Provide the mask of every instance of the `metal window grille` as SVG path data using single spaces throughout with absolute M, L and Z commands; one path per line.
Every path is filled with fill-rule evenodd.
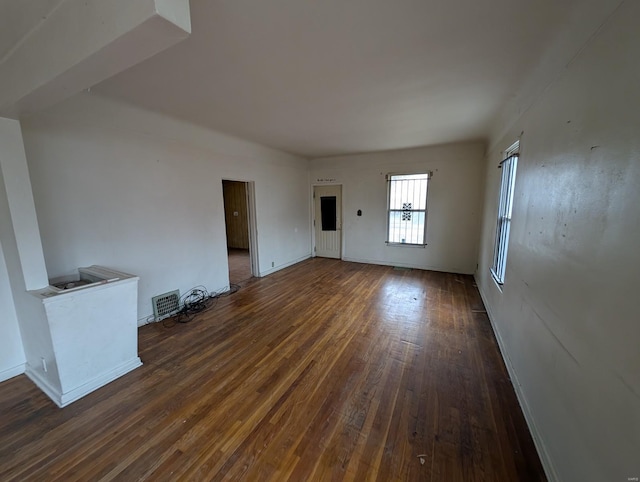
M 387 244 L 402 244 L 422 246 L 426 245 L 427 207 L 427 189 L 431 173 L 422 173 L 418 174 L 387 175 L 388 193 Z
M 512 214 L 514 193 L 517 164 L 519 156 L 518 151 L 519 146 L 516 144 L 506 152 L 508 157 L 501 162 L 500 166 L 502 170 L 498 209 L 497 223 L 493 262 L 491 272 L 497 283 L 501 285 L 504 283 L 507 257 L 508 244 Z
M 180 303 L 180 297 L 179 290 L 175 290 L 152 298 L 152 302 L 154 317 L 156 321 L 173 315 L 178 312 Z

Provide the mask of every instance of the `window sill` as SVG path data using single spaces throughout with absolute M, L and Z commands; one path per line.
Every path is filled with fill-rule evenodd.
M 398 247 L 422 248 L 426 248 L 427 244 L 420 244 L 400 243 L 395 243 L 386 241 L 385 243 L 387 246 Z
M 503 287 L 504 283 L 499 281 L 493 270 L 492 269 L 490 270 L 491 276 L 491 277 L 496 286 L 501 293 L 503 292 Z

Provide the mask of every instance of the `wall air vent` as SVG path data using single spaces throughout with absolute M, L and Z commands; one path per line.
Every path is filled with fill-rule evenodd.
M 153 312 L 156 321 L 166 318 L 175 314 L 179 311 L 180 298 L 179 289 L 156 296 L 152 298 Z

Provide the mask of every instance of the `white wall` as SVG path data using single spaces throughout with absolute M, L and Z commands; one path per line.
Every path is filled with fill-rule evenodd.
M 140 276 L 138 316 L 141 320 L 152 313 L 151 297 L 175 289 L 184 291 L 201 284 L 213 292 L 229 286 L 221 179 L 255 180 L 260 271 L 263 275 L 310 256 L 309 201 L 306 163 L 303 159 L 158 114 L 90 94 L 82 93 L 47 111 L 23 121 L 23 132 L 48 273 L 52 277 L 73 274 L 78 267 L 98 264 Z
M 5 189 L 5 182 L 1 162 L 0 165 L 0 296 L 0 382 L 24 372 L 25 358 L 9 275 L 7 264 L 12 262 L 11 254 L 17 256 L 17 252 L 7 251 L 3 245 L 12 242 L 15 246 L 15 241 L 9 208 L 9 204 Z M 0 118 L 0 144 L 2 148 L 1 156 L 12 155 L 5 150 L 6 145 L 13 145 L 16 132 L 13 124 L 18 122 Z M 16 258 L 15 264 L 19 266 L 19 262 Z
M 25 358 L 20 332 L 13 299 L 3 250 L 0 244 L 0 358 L 0 382 L 24 372 Z
M 315 185 L 329 183 L 343 184 L 343 259 L 353 261 L 463 273 L 472 273 L 476 270 L 484 176 L 484 143 L 465 143 L 317 159 L 310 161 L 310 184 Z M 386 245 L 386 213 L 387 191 L 385 177 L 387 173 L 419 172 L 433 171 L 434 175 L 428 186 L 427 248 L 421 248 Z M 355 215 L 360 208 L 362 216 Z
M 10 42 L 7 54 L 0 58 L 0 115 L 17 119 L 52 105 L 104 80 L 152 56 L 186 38 L 190 31 L 190 13 L 188 0 L 115 0 L 108 2 L 97 0 L 67 0 L 48 3 L 49 7 L 41 8 L 42 15 L 39 19 L 30 14 L 20 19 L 23 26 L 3 37 L 4 43 Z M 30 7 L 25 7 L 25 12 L 29 12 Z
M 488 155 L 487 180 L 478 283 L 522 404 L 551 479 L 570 481 L 629 480 L 640 475 L 640 316 L 637 302 L 640 274 L 640 62 L 639 2 L 626 2 L 526 113 L 514 121 L 503 138 L 491 140 L 493 147 Z M 521 156 L 517 174 L 512 227 L 504 288 L 500 293 L 489 273 L 494 243 L 500 152 L 521 134 Z
M 0 153 L 0 166 L 3 176 L 7 203 L 20 261 L 22 275 L 28 290 L 40 289 L 47 286 L 48 282 L 32 192 L 20 123 L 15 120 L 0 118 L 0 138 L 2 149 Z
M 47 280 L 30 183 L 19 121 L 0 118 L 0 212 L 0 243 L 2 254 L 0 265 L 0 296 L 3 314 L 1 343 L 3 348 L 0 365 L 0 379 L 8 378 L 29 369 L 40 372 L 45 383 L 54 387 L 60 387 L 50 335 L 43 309 L 26 290 L 46 286 Z M 42 370 L 42 358 L 50 365 L 47 373 Z

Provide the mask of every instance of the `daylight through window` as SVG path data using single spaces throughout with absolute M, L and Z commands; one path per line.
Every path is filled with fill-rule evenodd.
M 504 282 L 506 266 L 508 244 L 513 204 L 516 171 L 519 154 L 519 143 L 516 143 L 506 151 L 506 158 L 501 162 L 500 166 L 502 170 L 498 209 L 498 214 L 493 264 L 491 270 L 492 275 L 498 284 L 502 285 Z
M 427 190 L 430 173 L 416 174 L 388 175 L 388 223 L 387 244 L 425 245 L 427 210 Z

